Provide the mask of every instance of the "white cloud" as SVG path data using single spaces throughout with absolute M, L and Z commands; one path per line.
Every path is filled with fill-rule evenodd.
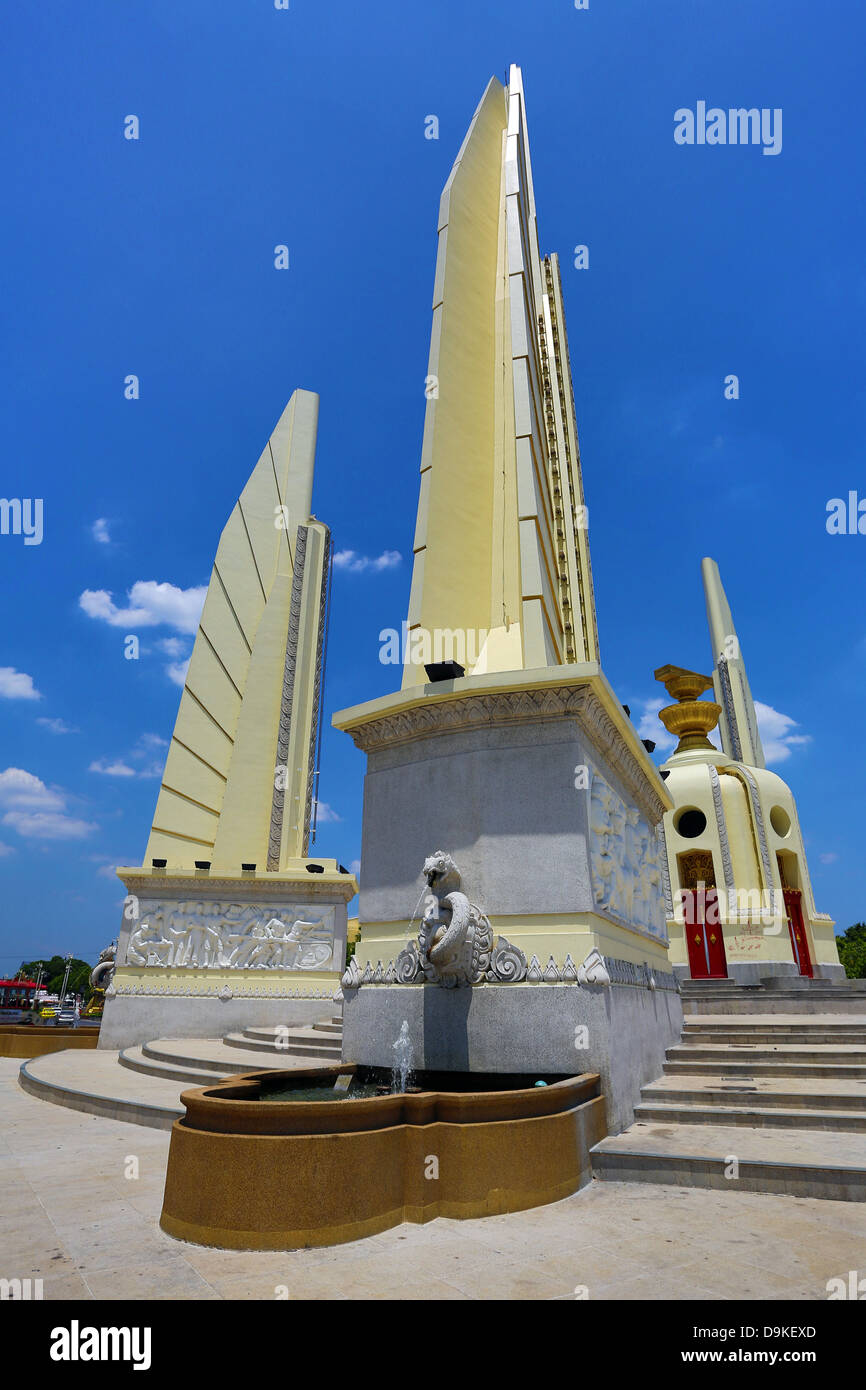
M 1 823 L 27 838 L 48 839 L 72 839 L 83 838 L 98 827 L 92 824 L 66 814 L 66 796 L 57 789 L 47 787 L 38 777 L 20 768 L 8 768 L 0 774 L 0 809 L 4 812 Z
M 336 568 L 355 573 L 362 572 L 367 570 L 380 571 L 397 567 L 401 562 L 402 558 L 400 552 L 392 550 L 385 551 L 377 557 L 371 557 L 358 554 L 352 550 L 347 549 L 337 552 L 334 557 L 334 564 Z
M 350 864 L 350 871 L 356 878 L 359 876 L 361 867 L 361 861 L 358 859 L 353 859 Z
M 0 698 L 37 700 L 42 698 L 41 694 L 35 689 L 32 677 L 11 667 L 0 667 Z
M 320 801 L 317 803 L 316 822 L 319 824 L 341 822 L 341 817 L 326 803 Z
M 187 645 L 181 638 L 175 637 L 160 639 L 156 643 L 157 648 L 170 657 L 177 658 L 185 654 L 187 649 Z
M 138 580 L 128 592 L 129 605 L 121 609 L 114 603 L 111 592 L 84 590 L 79 599 L 79 605 L 87 615 L 116 627 L 133 628 L 165 625 L 183 633 L 194 634 L 197 630 L 207 590 L 205 585 L 183 590 L 169 583 Z
M 58 813 L 26 813 L 13 811 L 3 815 L 2 824 L 10 827 L 23 837 L 38 839 L 79 839 L 85 837 L 97 829 L 96 825 Z
M 121 758 L 111 761 L 107 759 L 96 760 L 90 764 L 89 770 L 106 776 L 123 777 L 156 778 L 161 777 L 163 769 L 163 760 L 155 761 L 151 755 L 158 753 L 167 746 L 167 740 L 153 733 L 144 733 L 139 738 L 125 761 Z M 150 760 L 144 766 L 136 768 L 129 764 L 142 762 L 145 758 Z
M 94 540 L 102 544 L 110 544 L 111 540 L 108 529 L 109 524 L 107 518 L 99 518 L 92 524 L 91 533 Z
M 828 852 L 819 855 L 819 859 L 822 864 L 826 864 L 828 865 L 837 862 L 839 857 L 837 853 L 833 852 Z
M 132 756 L 137 757 L 145 756 L 147 753 L 161 749 L 168 746 L 168 741 L 161 736 L 153 733 L 144 733 L 138 739 Z
M 90 862 L 98 866 L 96 870 L 97 875 L 113 881 L 117 885 L 116 866 L 132 864 L 136 862 L 134 858 L 118 858 L 102 854 L 86 856 Z
M 178 637 L 170 637 L 158 640 L 155 644 L 158 649 L 173 659 L 165 668 L 165 672 L 171 681 L 180 687 L 184 686 L 191 655 L 187 641 Z
M 662 751 L 673 750 L 678 741 L 668 733 L 658 718 L 658 711 L 671 701 L 660 698 L 654 698 L 643 702 L 643 710 L 641 714 L 638 729 L 639 736 L 655 742 L 658 750 Z
M 148 757 L 147 764 L 139 769 L 138 776 L 147 779 L 162 778 L 164 763 L 163 750 L 168 747 L 168 741 L 155 733 L 145 733 L 140 736 L 130 755 L 131 760 L 140 761 Z
M 171 663 L 166 668 L 166 673 L 172 682 L 181 687 L 184 687 L 189 664 L 189 657 L 185 662 Z
M 761 740 L 767 764 L 783 762 L 789 758 L 793 749 L 811 742 L 811 736 L 790 732 L 799 727 L 797 721 L 758 701 L 754 701 Z
M 119 760 L 111 762 L 105 759 L 90 762 L 89 771 L 112 777 L 136 777 L 136 770 Z
M 62 810 L 65 805 L 65 798 L 60 792 L 49 789 L 38 777 L 20 768 L 11 767 L 0 773 L 0 806 L 11 807 L 17 809 Z
M 14 848 L 1 842 L 0 843 L 0 858 L 6 857 L 15 853 Z
M 37 724 L 47 728 L 53 733 L 57 735 L 62 735 L 79 732 L 78 729 L 67 725 L 62 719 L 58 718 L 39 717 L 36 721 Z

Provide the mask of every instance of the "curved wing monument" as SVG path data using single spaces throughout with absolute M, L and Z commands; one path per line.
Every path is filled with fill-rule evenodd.
M 124 1046 L 167 1034 L 216 1036 L 253 1023 L 298 1023 L 318 1017 L 337 986 L 345 955 L 346 904 L 356 890 L 355 880 L 334 861 L 308 858 L 315 812 L 317 751 L 330 564 L 329 528 L 310 515 L 319 399 L 313 392 L 294 392 L 231 514 L 220 539 L 171 740 L 143 865 L 117 870 L 128 890 L 114 976 L 100 1036 L 101 1046 Z

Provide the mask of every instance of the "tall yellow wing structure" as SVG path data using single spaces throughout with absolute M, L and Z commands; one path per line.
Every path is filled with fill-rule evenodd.
M 713 678 L 715 697 L 721 707 L 720 727 L 722 747 L 726 755 L 733 759 L 761 769 L 766 766 L 758 725 L 757 716 L 731 611 L 721 580 L 717 562 L 708 556 L 702 560 L 702 573 L 714 663 Z
M 312 807 L 329 568 L 329 529 L 310 516 L 319 396 L 300 389 L 293 394 L 237 502 L 221 536 L 167 758 L 145 862 L 165 860 L 168 869 L 192 869 L 197 861 L 209 862 L 215 870 L 240 872 L 241 863 L 255 863 L 260 870 L 279 871 L 307 854 Z
M 587 528 L 558 259 L 540 257 L 521 72 L 512 65 L 508 88 L 491 78 L 442 193 L 424 431 L 404 688 L 425 683 L 422 634 L 457 630 L 465 639 L 470 675 L 598 661 L 598 645 Z

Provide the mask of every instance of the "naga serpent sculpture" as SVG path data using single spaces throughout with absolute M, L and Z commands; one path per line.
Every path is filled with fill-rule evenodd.
M 442 850 L 425 859 L 423 872 L 432 895 L 425 910 L 418 937 L 418 962 L 425 979 L 450 987 L 473 984 L 483 979 L 490 963 L 493 935 L 489 920 L 460 890 L 461 876 L 452 856 Z
M 97 963 L 91 972 L 90 977 L 91 987 L 95 990 L 105 991 L 110 984 L 115 970 L 117 948 L 115 943 L 101 952 Z

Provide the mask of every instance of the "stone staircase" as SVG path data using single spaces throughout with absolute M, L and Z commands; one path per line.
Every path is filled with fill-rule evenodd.
M 163 1039 L 121 1050 L 117 1059 L 121 1066 L 145 1074 L 184 1081 L 189 1085 L 205 1085 L 226 1075 L 299 1064 L 302 1059 L 327 1063 L 340 1062 L 342 1047 L 342 1018 L 335 1015 L 309 1026 L 287 1027 L 283 1026 L 249 1027 L 238 1033 L 230 1033 L 222 1039 Z
M 866 1201 L 866 1014 L 753 1012 L 749 1018 L 702 1012 L 685 1018 L 681 1042 L 667 1050 L 662 1078 L 643 1086 L 633 1125 L 621 1134 L 607 1138 L 593 1149 L 594 1175 L 603 1180 L 630 1180 L 789 1193 Z
M 789 1014 L 866 1014 L 866 980 L 844 980 L 832 981 L 794 976 L 763 977 L 753 984 L 743 985 L 732 979 L 699 981 L 683 980 L 680 984 L 684 1015 L 689 1017 L 705 1013 L 746 1015 L 776 1013 Z

